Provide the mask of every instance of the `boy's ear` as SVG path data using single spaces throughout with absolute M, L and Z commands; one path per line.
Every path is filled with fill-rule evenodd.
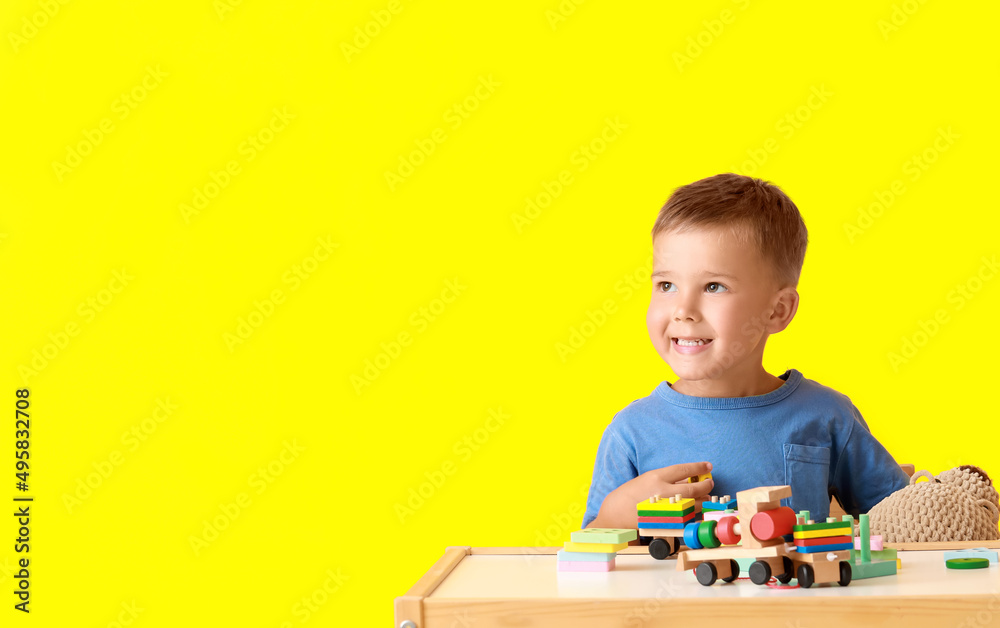
M 772 334 L 777 333 L 783 330 L 789 325 L 797 311 L 799 300 L 799 296 L 795 287 L 789 286 L 779 290 L 775 298 L 774 304 L 768 326 L 768 333 Z

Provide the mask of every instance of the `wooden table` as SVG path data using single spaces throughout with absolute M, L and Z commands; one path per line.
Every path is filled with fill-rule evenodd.
M 595 626 L 654 627 L 723 626 L 783 628 L 818 628 L 823 626 L 884 625 L 893 628 L 1000 626 L 1000 565 L 980 570 L 949 570 L 944 565 L 943 550 L 983 547 L 999 548 L 1000 542 L 979 542 L 887 544 L 898 549 L 903 568 L 895 576 L 853 581 L 849 586 L 815 585 L 809 589 L 778 589 L 752 584 L 748 579 L 705 587 L 697 583 L 692 572 L 677 572 L 675 559 L 658 561 L 649 556 L 645 547 L 630 546 L 618 554 L 615 571 L 604 573 L 569 573 L 556 571 L 556 548 L 484 548 L 452 547 L 405 595 L 395 599 L 395 627 L 412 628 L 565 627 L 580 628 Z

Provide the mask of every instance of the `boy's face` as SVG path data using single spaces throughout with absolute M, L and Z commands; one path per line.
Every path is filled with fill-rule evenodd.
M 744 245 L 727 229 L 714 228 L 662 233 L 655 238 L 651 299 L 647 315 L 647 328 L 656 350 L 680 379 L 673 387 L 680 392 L 702 396 L 743 396 L 756 394 L 776 379 L 764 372 L 762 364 L 763 350 L 768 334 L 780 331 L 789 323 L 798 304 L 794 288 L 779 289 L 771 267 L 751 245 Z

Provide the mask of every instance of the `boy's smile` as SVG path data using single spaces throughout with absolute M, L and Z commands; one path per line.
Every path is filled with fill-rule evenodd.
M 711 338 L 704 339 L 682 338 L 675 337 L 671 339 L 677 351 L 683 354 L 690 354 L 697 353 L 707 348 L 708 345 L 712 342 Z
M 683 232 L 670 231 L 659 234 L 654 241 L 654 255 L 652 295 L 647 315 L 647 327 L 654 347 L 679 378 L 672 388 L 683 394 L 710 397 L 731 397 L 764 394 L 780 386 L 783 381 L 767 373 L 762 366 L 762 355 L 768 335 L 784 329 L 794 315 L 798 300 L 794 287 L 779 288 L 770 264 L 749 244 L 744 242 L 727 228 L 697 228 Z

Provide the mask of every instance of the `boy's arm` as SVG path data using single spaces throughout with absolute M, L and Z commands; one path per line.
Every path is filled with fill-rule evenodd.
M 614 428 L 610 424 L 605 430 L 599 445 L 583 523 L 583 527 L 622 528 L 637 528 L 637 504 L 653 495 L 671 496 L 679 493 L 685 497 L 697 497 L 707 495 L 713 486 L 711 479 L 691 484 L 686 483 L 687 478 L 709 472 L 712 464 L 705 462 L 679 464 L 649 471 L 639 476 L 634 458 L 614 432 Z
M 708 473 L 711 469 L 711 464 L 707 462 L 697 462 L 673 465 L 649 471 L 623 484 L 611 492 L 604 498 L 597 515 L 586 527 L 605 528 L 637 528 L 637 504 L 654 495 L 669 497 L 678 494 L 686 498 L 696 498 L 709 494 L 714 484 L 713 479 L 708 479 L 694 483 L 687 483 L 687 479 L 693 476 Z
M 865 421 L 855 406 L 851 405 L 855 420 L 845 444 L 834 463 L 833 483 L 837 490 L 838 498 L 846 512 L 856 517 L 861 513 L 865 513 L 889 495 L 909 484 L 909 478 L 885 447 L 871 434 Z
M 613 422 L 605 428 L 598 448 L 585 512 L 583 520 L 583 527 L 589 527 L 598 515 L 604 501 L 607 496 L 620 486 L 636 478 L 638 474 L 636 466 L 637 462 L 624 446 L 619 438 L 613 434 L 614 426 Z

